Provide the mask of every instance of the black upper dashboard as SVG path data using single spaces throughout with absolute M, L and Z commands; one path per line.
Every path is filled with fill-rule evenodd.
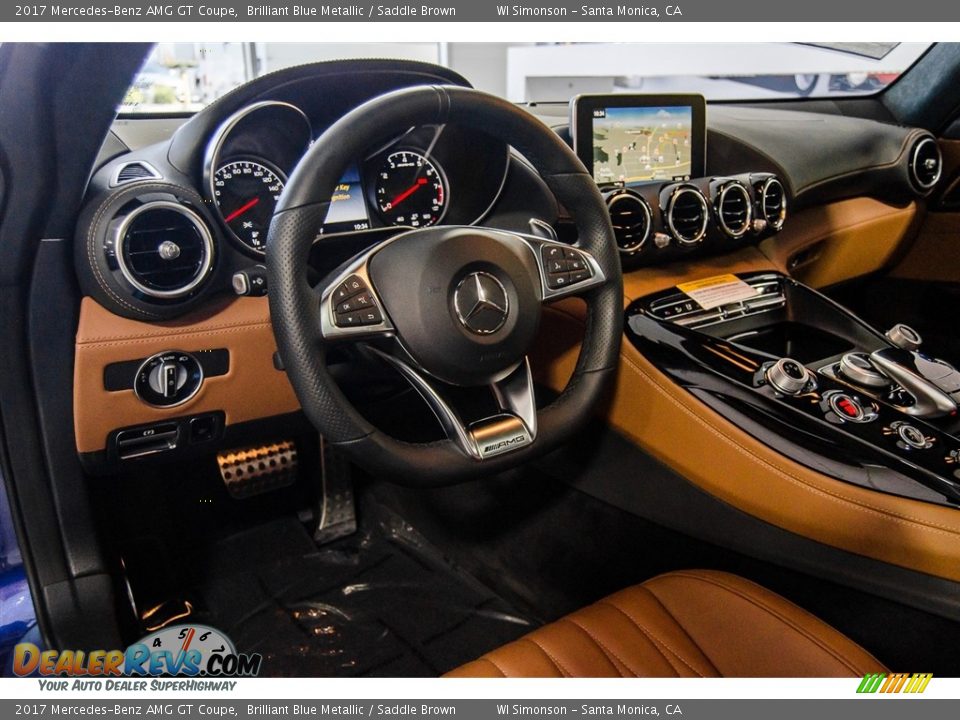
M 392 90 L 420 84 L 469 85 L 462 77 L 444 68 L 406 61 L 358 60 L 305 65 L 269 74 L 237 88 L 184 122 L 166 139 L 131 150 L 109 137 L 90 183 L 77 228 L 77 266 L 83 290 L 120 315 L 146 320 L 170 319 L 195 307 L 212 294 L 230 293 L 233 274 L 261 262 L 271 213 L 288 177 L 308 147 L 327 127 L 364 102 Z M 713 104 L 707 109 L 706 176 L 605 189 L 625 267 L 666 262 L 688 255 L 723 253 L 779 232 L 791 211 L 848 197 L 869 196 L 904 204 L 928 194 L 938 178 L 941 162 L 935 139 L 925 131 L 871 120 L 799 111 Z M 556 226 L 563 238 L 562 213 L 547 189 L 526 162 L 499 140 L 461 126 L 395 127 L 391 141 L 367 151 L 346 169 L 323 227 L 318 229 L 310 266 L 318 279 L 354 254 L 400 230 L 441 223 L 529 231 L 531 220 Z M 549 105 L 529 109 L 570 141 L 568 127 L 555 121 Z

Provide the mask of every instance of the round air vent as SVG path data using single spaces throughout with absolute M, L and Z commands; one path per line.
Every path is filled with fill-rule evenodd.
M 668 226 L 674 238 L 682 245 L 692 245 L 701 241 L 706 233 L 707 229 L 709 212 L 707 202 L 702 193 L 694 187 L 683 186 L 673 192 L 668 203 L 666 214 Z
M 630 255 L 640 251 L 650 236 L 652 225 L 652 216 L 650 208 L 642 198 L 632 192 L 618 192 L 608 197 L 607 203 L 619 250 L 622 254 Z
M 761 216 L 770 228 L 779 231 L 783 226 L 787 213 L 787 202 L 785 189 L 782 183 L 775 177 L 770 177 L 760 185 L 759 202 Z
M 734 239 L 743 237 L 749 229 L 752 221 L 752 203 L 750 195 L 746 187 L 738 182 L 730 182 L 722 187 L 716 199 L 716 208 L 718 221 L 725 234 Z
M 926 192 L 932 189 L 940 179 L 942 168 L 942 156 L 937 142 L 931 137 L 927 136 L 917 141 L 914 145 L 910 155 L 909 169 L 912 181 L 920 192 Z
M 115 247 L 117 262 L 122 275 L 135 289 L 148 296 L 156 298 L 179 298 L 190 294 L 206 279 L 213 262 L 214 246 L 210 232 L 201 217 L 192 209 L 173 201 L 154 201 L 138 206 L 124 217 L 117 231 Z

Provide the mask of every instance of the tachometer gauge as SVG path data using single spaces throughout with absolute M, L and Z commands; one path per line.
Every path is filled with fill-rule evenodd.
M 284 180 L 280 173 L 270 168 L 262 162 L 251 160 L 234 160 L 221 165 L 216 171 L 213 178 L 213 194 L 219 212 L 225 225 L 240 242 L 249 249 L 259 253 L 264 251 L 268 228 L 278 199 L 284 187 Z
M 424 227 L 436 224 L 442 219 L 446 206 L 448 195 L 446 182 L 439 167 L 424 156 L 414 151 L 404 150 L 389 154 L 376 175 L 375 197 L 380 214 L 387 224 Z

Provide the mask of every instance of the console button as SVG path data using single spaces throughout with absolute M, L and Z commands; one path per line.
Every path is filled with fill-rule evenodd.
M 878 416 L 876 408 L 872 405 L 867 405 L 857 396 L 841 391 L 830 391 L 824 395 L 825 406 L 824 410 L 828 413 L 827 420 L 836 423 L 850 422 L 855 423 L 868 423 L 874 421 Z
M 923 450 L 932 447 L 934 442 L 934 438 L 926 436 L 918 427 L 907 422 L 902 421 L 898 421 L 891 424 L 890 429 L 894 431 L 898 438 L 898 446 L 904 449 L 910 449 Z

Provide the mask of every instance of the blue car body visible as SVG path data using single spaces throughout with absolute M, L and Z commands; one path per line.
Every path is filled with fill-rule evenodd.
M 13 522 L 5 486 L 0 482 L 0 668 L 3 675 L 11 675 L 11 660 L 14 647 L 36 628 L 36 614 Z

